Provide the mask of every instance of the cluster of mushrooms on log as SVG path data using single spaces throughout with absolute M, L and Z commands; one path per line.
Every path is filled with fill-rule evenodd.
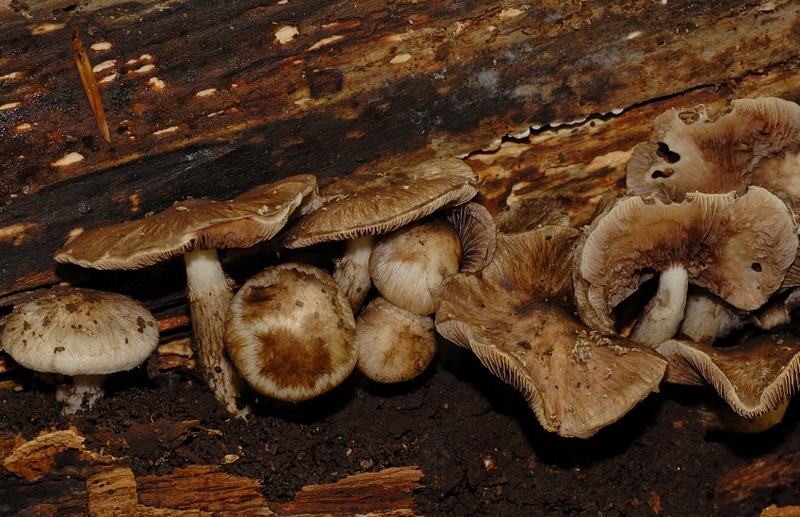
M 669 111 L 656 118 L 650 141 L 636 146 L 627 166 L 626 195 L 602 202 L 592 223 L 580 229 L 570 227 L 555 203 L 541 202 L 538 212 L 493 217 L 475 198 L 480 183 L 468 165 L 458 158 L 439 158 L 388 167 L 370 164 L 319 189 L 314 175 L 302 174 L 256 188 L 229 201 L 187 199 L 158 214 L 97 229 L 76 229 L 54 259 L 94 269 L 140 269 L 182 254 L 185 262 L 193 341 L 204 380 L 230 414 L 244 417 L 252 410 L 239 398 L 247 387 L 265 396 L 300 402 L 335 388 L 356 368 L 374 382 L 404 382 L 420 374 L 434 360 L 438 335 L 472 351 L 489 370 L 522 392 L 543 428 L 563 436 L 586 438 L 619 419 L 663 382 L 713 386 L 735 413 L 759 429 L 777 420 L 800 382 L 800 339 L 785 331 L 800 300 L 797 212 L 800 206 L 800 106 L 777 98 L 734 100 L 728 109 L 714 113 L 702 107 Z M 159 343 L 155 319 L 140 304 L 122 295 L 61 285 L 28 302 L 17 304 L 5 323 L 1 348 L 24 368 L 72 377 L 75 387 L 58 392 L 68 414 L 89 405 L 101 395 L 104 376 L 139 366 Z M 237 288 L 222 267 L 216 250 L 249 247 L 272 240 L 277 253 L 342 240 L 344 251 L 327 270 L 297 261 L 268 267 Z

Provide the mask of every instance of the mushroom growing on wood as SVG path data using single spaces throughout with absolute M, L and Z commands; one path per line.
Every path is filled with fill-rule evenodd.
M 657 272 L 663 273 L 654 303 L 669 308 L 657 319 L 652 311 L 644 316 L 643 323 L 632 334 L 637 341 L 655 345 L 673 336 L 682 320 L 688 282 L 705 288 L 739 309 L 754 310 L 764 304 L 779 287 L 796 254 L 798 238 L 792 213 L 780 199 L 762 188 L 750 187 L 745 195 L 689 193 L 681 203 L 665 203 L 658 199 L 630 198 L 621 201 L 599 220 L 585 240 L 576 269 L 576 291 L 578 308 L 584 321 L 602 332 L 613 332 L 612 310 Z M 667 283 L 663 274 L 669 270 L 677 280 Z
M 381 164 L 373 164 L 338 180 L 323 189 L 320 194 L 321 207 L 300 220 L 287 234 L 284 244 L 289 248 L 300 248 L 327 241 L 347 240 L 347 249 L 343 257 L 336 261 L 333 275 L 343 288 L 354 312 L 360 307 L 371 286 L 368 267 L 374 235 L 389 232 L 430 214 L 437 210 L 467 202 L 476 195 L 477 178 L 471 168 L 461 160 L 454 158 L 440 158 L 407 165 L 395 165 L 381 168 Z
M 225 322 L 225 333 L 227 350 L 234 364 L 251 387 L 261 394 L 285 401 L 303 401 L 319 395 L 339 385 L 351 373 L 357 362 L 356 335 L 354 318 L 346 297 L 336 281 L 323 270 L 305 264 L 285 263 L 264 270 L 248 280 L 234 296 L 228 309 Z
M 571 268 L 579 231 L 568 227 L 546 226 L 537 230 L 511 235 L 499 234 L 493 260 L 478 274 L 459 273 L 445 282 L 436 314 L 436 327 L 440 334 L 457 344 L 473 351 L 492 372 L 521 391 L 544 428 L 563 436 L 588 437 L 620 418 L 650 393 L 656 390 L 666 368 L 666 361 L 650 349 L 638 347 L 631 341 L 616 337 L 604 337 L 583 324 L 573 315 Z
M 56 261 L 99 269 L 137 269 L 183 254 L 186 267 L 187 295 L 190 306 L 193 332 L 198 349 L 198 359 L 207 382 L 219 401 L 223 403 L 230 414 L 243 416 L 248 410 L 237 408 L 236 400 L 239 395 L 241 382 L 225 353 L 224 340 L 224 315 L 233 293 L 231 283 L 220 264 L 216 249 L 221 248 L 237 248 L 248 247 L 269 239 L 281 230 L 295 210 L 305 211 L 313 208 L 317 190 L 315 176 L 299 175 L 255 188 L 228 202 L 194 199 L 178 202 L 163 212 L 145 218 L 82 232 L 68 241 L 55 255 Z
M 691 341 L 679 340 L 668 340 L 658 346 L 656 350 L 670 361 L 664 381 L 678 384 L 699 385 L 710 384 L 737 414 L 746 418 L 756 418 L 776 409 L 798 390 L 800 379 L 800 341 L 797 337 L 788 335 L 767 335 L 761 334 L 751 338 L 738 345 L 726 347 L 712 347 Z
M 155 349 L 158 343 L 157 322 L 150 312 L 137 302 L 121 294 L 77 288 L 57 287 L 30 301 L 16 306 L 6 321 L 1 347 L 18 363 L 26 368 L 39 372 L 72 376 L 75 390 L 67 390 L 61 385 L 57 391 L 57 398 L 64 403 L 63 414 L 72 414 L 85 407 L 91 408 L 96 400 L 103 396 L 102 384 L 108 374 L 132 369 L 141 364 Z
M 733 99 L 729 112 L 721 114 L 710 113 L 705 107 L 667 111 L 656 118 L 650 142 L 635 147 L 627 167 L 626 184 L 630 193 L 638 195 L 660 193 L 671 199 L 681 200 L 687 193 L 695 191 L 714 193 L 737 191 L 740 195 L 750 186 L 754 185 L 766 188 L 794 206 L 800 205 L 800 168 L 797 161 L 800 156 L 800 105 L 777 98 Z

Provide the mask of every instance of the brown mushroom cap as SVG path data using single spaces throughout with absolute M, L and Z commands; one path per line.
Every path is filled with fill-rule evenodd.
M 384 298 L 396 305 L 416 314 L 424 315 L 433 313 L 437 307 L 434 296 L 445 279 L 457 273 L 461 262 L 461 245 L 455 228 L 446 220 L 434 218 L 416 222 L 382 236 L 375 243 L 369 262 L 369 273 L 375 286 Z
M 572 295 L 571 262 L 579 232 L 569 227 L 546 226 L 534 231 L 510 235 L 499 235 L 494 260 L 478 274 L 458 274 L 445 282 L 436 316 L 436 327 L 440 334 L 459 345 L 472 350 L 493 373 L 522 392 L 544 428 L 563 436 L 588 437 L 620 418 L 658 386 L 666 366 L 665 360 L 653 352 L 624 339 L 603 337 L 582 324 L 573 314 L 568 302 Z
M 583 305 L 590 305 L 598 315 L 609 315 L 614 307 L 635 291 L 655 272 L 662 271 L 674 264 L 680 264 L 688 270 L 690 283 L 706 288 L 741 310 L 754 310 L 763 304 L 779 287 L 796 253 L 797 234 L 793 216 L 784 203 L 767 191 L 758 187 L 750 187 L 746 194 L 738 198 L 732 194 L 688 194 L 683 202 L 666 204 L 657 199 L 629 198 L 620 202 L 601 219 L 585 240 L 579 266 L 580 276 L 588 285 L 577 292 L 588 303 L 578 302 L 583 315 L 588 312 Z
M 294 210 L 316 197 L 316 178 L 311 175 L 299 175 L 256 188 L 228 202 L 213 201 L 204 199 L 189 199 L 175 204 L 164 211 L 145 218 L 85 231 L 70 239 L 55 255 L 57 262 L 77 264 L 84 267 L 109 270 L 142 268 L 197 248 L 209 249 L 247 247 L 271 238 L 283 227 Z
M 441 158 L 404 166 L 393 166 L 386 169 L 379 169 L 375 166 L 365 167 L 327 186 L 320 193 L 321 207 L 304 217 L 288 234 L 284 242 L 288 248 L 300 248 L 327 241 L 350 240 L 366 235 L 389 232 L 442 208 L 462 204 L 475 196 L 477 179 L 472 169 L 461 160 L 454 158 Z
M 155 318 L 140 303 L 120 294 L 86 289 L 57 287 L 30 301 L 16 307 L 8 317 L 2 337 L 2 348 L 20 365 L 35 371 L 73 376 L 84 375 L 104 375 L 135 368 L 150 355 L 158 344 L 158 332 Z
M 376 382 L 387 383 L 403 382 L 415 378 L 423 372 L 434 358 L 437 346 L 433 318 L 426 315 L 418 315 L 396 306 L 381 297 L 376 297 L 365 307 L 356 320 L 356 336 L 358 352 L 358 369 L 368 378 Z
M 461 245 L 461 262 L 460 271 L 466 273 L 474 273 L 480 270 L 490 262 L 495 252 L 497 231 L 494 220 L 488 210 L 482 205 L 476 202 L 468 202 L 451 210 L 447 217 L 456 229 Z
M 225 325 L 226 346 L 232 361 L 249 385 L 262 394 L 282 400 L 302 401 L 319 395 L 342 383 L 356 365 L 358 354 L 355 343 L 355 324 L 353 315 L 345 296 L 336 282 L 330 275 L 315 267 L 296 263 L 285 263 L 265 270 L 248 280 L 234 296 L 227 313 Z
M 656 118 L 650 142 L 639 146 L 635 149 L 627 167 L 627 189 L 635 195 L 662 193 L 671 199 L 682 199 L 686 193 L 694 191 L 717 193 L 736 191 L 742 194 L 751 184 L 764 187 L 794 205 L 800 204 L 800 169 L 797 165 L 800 151 L 800 105 L 777 98 L 732 100 L 730 111 L 719 116 L 702 107 L 680 110 L 669 110 Z
M 796 336 L 762 335 L 751 338 L 739 345 L 727 347 L 711 347 L 690 341 L 680 340 L 669 340 L 660 345 L 656 350 L 670 361 L 664 381 L 681 384 L 702 385 L 707 383 L 714 387 L 721 396 L 738 415 L 748 418 L 757 417 L 775 409 L 797 391 L 800 380 L 800 341 Z

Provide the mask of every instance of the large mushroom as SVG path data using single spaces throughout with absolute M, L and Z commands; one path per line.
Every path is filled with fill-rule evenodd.
M 512 235 L 499 234 L 493 260 L 477 274 L 460 273 L 446 281 L 439 296 L 439 306 L 436 312 L 436 327 L 440 334 L 457 344 L 473 351 L 485 366 L 496 375 L 521 391 L 544 428 L 563 436 L 588 437 L 622 417 L 636 404 L 657 389 L 666 367 L 666 361 L 647 347 L 639 347 L 624 338 L 602 336 L 579 321 L 573 314 L 572 300 L 571 261 L 579 235 L 579 231 L 568 227 L 546 226 L 536 230 Z
M 603 217 L 585 239 L 576 275 L 576 291 L 579 311 L 584 321 L 604 332 L 615 331 L 611 311 L 656 273 L 661 273 L 659 290 L 638 328 L 631 333 L 635 341 L 657 346 L 674 335 L 681 321 L 689 282 L 704 288 L 741 310 L 754 310 L 764 304 L 779 287 L 796 254 L 798 238 L 792 213 L 780 199 L 762 188 L 750 187 L 745 195 L 689 193 L 681 203 L 665 203 L 656 198 L 631 197 L 620 202 Z
M 206 380 L 219 401 L 223 403 L 230 414 L 243 416 L 248 410 L 236 407 L 241 383 L 224 350 L 224 315 L 233 294 L 231 282 L 220 265 L 217 249 L 248 247 L 271 238 L 280 231 L 294 212 L 313 209 L 317 190 L 315 176 L 299 175 L 253 189 L 228 202 L 194 199 L 178 202 L 163 212 L 145 218 L 82 232 L 70 239 L 54 256 L 57 261 L 98 269 L 138 269 L 182 254 L 186 265 L 187 291 L 199 362 Z
M 78 288 L 56 287 L 32 300 L 14 307 L 6 322 L 2 338 L 2 348 L 18 363 L 24 367 L 39 372 L 72 376 L 73 389 L 65 389 L 62 383 L 57 390 L 57 398 L 64 403 L 63 414 L 72 414 L 86 407 L 91 408 L 96 401 L 103 396 L 103 383 L 107 375 L 137 367 L 154 351 L 158 343 L 158 332 L 155 318 L 138 302 L 121 294 Z
M 365 167 L 329 185 L 320 191 L 321 206 L 300 220 L 287 234 L 284 243 L 287 248 L 300 248 L 323 242 L 347 240 L 347 248 L 343 257 L 336 261 L 333 275 L 343 288 L 354 312 L 361 306 L 371 286 L 368 267 L 375 235 L 392 231 L 443 208 L 463 204 L 475 196 L 477 179 L 472 169 L 461 160 L 454 158 L 440 158 L 409 164 L 384 166 L 380 163 Z

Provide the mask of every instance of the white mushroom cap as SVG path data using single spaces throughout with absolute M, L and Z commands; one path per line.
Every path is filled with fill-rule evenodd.
M 232 299 L 226 316 L 225 333 L 227 350 L 231 360 L 250 386 L 261 394 L 287 401 L 303 401 L 319 395 L 339 385 L 354 369 L 358 355 L 355 343 L 355 321 L 346 297 L 334 279 L 322 270 L 305 264 L 285 263 L 264 270 L 247 281 Z
M 414 378 L 421 374 L 433 360 L 436 350 L 436 340 L 433 317 L 425 315 L 417 315 L 395 305 L 381 297 L 376 297 L 367 305 L 356 320 L 356 339 L 358 351 L 358 368 L 369 379 L 383 383 L 403 382 Z
M 156 321 L 150 312 L 137 302 L 120 294 L 77 288 L 56 288 L 42 296 L 15 308 L 9 317 L 2 338 L 3 349 L 19 364 L 31 370 L 75 376 L 86 375 L 103 375 L 131 369 L 142 363 L 158 345 L 158 333 Z

